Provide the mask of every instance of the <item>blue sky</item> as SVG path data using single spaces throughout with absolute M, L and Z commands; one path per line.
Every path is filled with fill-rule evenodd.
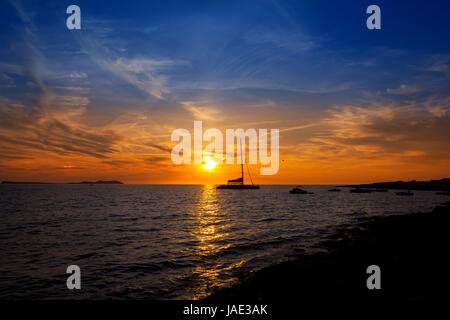
M 312 156 L 319 148 L 323 153 L 341 147 L 347 150 L 345 155 L 356 154 L 354 137 L 346 136 L 343 129 L 335 126 L 345 113 L 350 121 L 364 117 L 370 126 L 379 118 L 395 122 L 405 108 L 417 117 L 409 122 L 428 120 L 427 125 L 436 126 L 438 132 L 447 124 L 450 77 L 450 47 L 448 21 L 450 2 L 444 1 L 176 1 L 23 1 L 1 1 L 0 99 L 4 124 L 0 123 L 0 133 L 10 138 L 30 131 L 28 137 L 39 143 L 44 131 L 41 124 L 54 120 L 75 131 L 106 142 L 102 149 L 92 142 L 74 151 L 66 146 L 67 138 L 55 142 L 55 148 L 44 152 L 57 154 L 61 157 L 79 154 L 102 158 L 116 157 L 125 151 L 154 154 L 142 146 L 151 144 L 169 148 L 167 138 L 172 128 L 189 125 L 196 118 L 218 127 L 241 126 L 267 127 L 269 122 L 285 131 L 286 155 L 294 155 L 300 147 Z M 404 149 L 401 142 L 391 146 L 384 137 L 378 141 L 361 141 L 364 157 L 371 158 L 370 151 L 390 157 L 395 151 L 407 153 L 426 149 L 427 156 L 436 155 L 436 146 L 428 150 L 420 140 Z M 367 30 L 365 22 L 368 16 L 364 11 L 372 3 L 381 7 L 382 30 Z M 81 7 L 81 30 L 67 30 L 65 10 L 71 3 Z M 4 150 L 12 150 L 8 157 L 33 158 L 31 149 L 22 143 L 25 148 L 17 150 L 6 144 Z M 380 128 L 354 128 L 364 138 Z M 405 133 L 411 128 L 392 124 L 397 130 L 392 135 Z M 311 128 L 297 132 L 295 128 L 304 126 Z M 13 163 L 6 163 L 4 168 L 14 168 Z M 36 138 L 36 128 L 43 130 Z M 448 139 L 439 143 L 448 146 Z M 447 158 L 439 153 L 438 159 Z
M 29 1 L 17 2 L 16 6 L 22 9 L 32 25 L 25 26 L 15 7 L 7 1 L 2 3 L 0 39 L 4 45 L 0 57 L 4 64 L 23 65 L 36 58 L 22 50 L 30 41 L 51 65 L 49 72 L 76 72 L 88 74 L 93 86 L 98 88 L 97 94 L 109 95 L 110 90 L 102 80 L 111 73 L 103 60 L 116 61 L 123 58 L 125 64 L 131 59 L 152 60 L 160 66 L 147 66 L 164 84 L 156 80 L 153 89 L 135 91 L 136 85 L 127 80 L 122 83 L 118 74 L 112 76 L 110 85 L 116 93 L 119 86 L 122 94 L 138 99 L 146 99 L 148 94 L 161 98 L 195 95 L 213 91 L 244 89 L 263 89 L 308 94 L 349 91 L 348 94 L 358 96 L 357 90 L 377 91 L 398 86 L 409 78 L 413 81 L 415 77 L 440 77 L 436 74 L 423 72 L 438 54 L 449 53 L 449 41 L 443 41 L 448 35 L 447 13 L 450 9 L 449 1 L 437 1 L 430 5 L 423 1 L 378 1 L 382 11 L 382 30 L 372 31 L 365 28 L 365 9 L 371 2 L 340 1 L 336 4 L 325 1 L 142 1 L 135 2 L 77 1 L 82 11 L 82 30 L 69 32 L 65 27 L 65 10 L 70 1 Z M 18 82 L 25 80 L 18 75 L 9 73 L 8 77 L 14 77 Z M 29 28 L 33 36 L 27 35 L 24 28 Z M 17 87 L 17 96 L 24 88 Z

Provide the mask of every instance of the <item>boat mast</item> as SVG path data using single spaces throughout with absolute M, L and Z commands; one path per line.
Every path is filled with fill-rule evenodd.
M 254 184 L 252 180 L 252 179 L 249 169 L 248 164 L 246 164 L 247 169 L 250 180 L 252 185 Z
M 242 184 L 244 184 L 244 179 L 243 168 L 243 164 L 242 149 L 242 139 L 240 139 L 241 156 L 241 170 Z

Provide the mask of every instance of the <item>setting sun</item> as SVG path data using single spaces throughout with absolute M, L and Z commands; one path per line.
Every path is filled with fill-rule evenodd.
M 205 161 L 203 165 L 203 168 L 207 170 L 211 170 L 215 168 L 217 164 L 215 161 L 208 157 Z

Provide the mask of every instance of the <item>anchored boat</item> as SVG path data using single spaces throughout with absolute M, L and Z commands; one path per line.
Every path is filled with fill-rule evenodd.
M 289 191 L 289 193 L 294 194 L 313 194 L 315 193 L 311 192 L 301 189 L 300 186 L 298 186 L 294 188 Z
M 236 179 L 230 180 L 228 180 L 227 184 L 217 186 L 216 189 L 258 189 L 261 187 L 258 185 L 254 185 L 247 165 L 247 169 L 248 173 L 251 183 L 246 185 L 244 182 L 243 164 L 242 155 L 242 143 L 240 140 L 241 156 L 241 177 Z

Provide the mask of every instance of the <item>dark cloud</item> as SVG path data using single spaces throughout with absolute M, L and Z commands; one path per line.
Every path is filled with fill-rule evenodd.
M 109 130 L 93 132 L 78 128 L 75 125 L 67 124 L 45 113 L 38 107 L 29 108 L 25 107 L 13 107 L 5 105 L 0 105 L 0 147 L 14 149 L 19 153 L 33 154 L 34 152 L 41 151 L 63 155 L 75 154 L 92 156 L 98 158 L 106 158 L 113 153 L 118 152 L 118 150 L 115 146 L 122 138 L 113 131 Z
M 14 155 L 0 154 L 0 159 L 11 160 L 30 160 L 34 159 L 33 157 L 29 156 Z
M 145 159 L 146 161 L 151 162 L 161 162 L 166 161 L 170 158 L 164 156 L 154 155 L 155 156 L 151 156 Z
M 443 104 L 438 107 L 440 112 L 431 111 L 424 107 L 416 106 L 384 107 L 367 108 L 349 107 L 332 111 L 333 116 L 326 121 L 331 127 L 329 132 L 322 135 L 314 140 L 328 146 L 339 147 L 353 156 L 363 155 L 370 157 L 388 159 L 395 157 L 426 158 L 430 160 L 450 158 L 450 113 L 446 109 L 447 105 Z
M 147 145 L 154 148 L 164 151 L 171 153 L 172 149 L 164 146 L 152 143 L 148 143 Z
M 171 164 L 169 156 L 156 155 L 152 155 L 144 159 L 145 162 L 148 166 L 153 167 L 163 167 L 167 166 Z
M 101 162 L 104 164 L 106 164 L 119 167 L 133 165 L 131 164 L 135 164 L 136 163 L 132 161 L 122 160 L 106 160 Z

